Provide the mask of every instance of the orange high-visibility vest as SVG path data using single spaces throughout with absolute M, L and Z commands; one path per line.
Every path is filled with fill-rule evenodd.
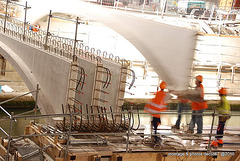
M 191 107 L 192 105 L 192 110 L 202 110 L 207 108 L 208 106 L 207 107 L 207 103 L 208 102 L 204 101 L 204 89 L 202 84 L 200 84 L 200 86 L 195 89 L 197 90 L 201 90 L 201 93 L 200 93 L 202 101 L 197 101 L 199 102 L 195 101 L 197 102 L 192 102 Z
M 33 30 L 35 32 L 39 31 L 39 28 L 38 30 L 39 26 L 38 25 L 34 25 Z M 36 29 L 36 27 L 37 27 L 37 28 Z
M 167 104 L 165 102 L 166 92 L 162 91 L 158 91 L 155 97 L 155 98 L 152 99 L 151 102 L 147 103 L 144 108 L 144 111 L 150 113 L 158 113 L 166 110 L 167 106 Z M 150 114 L 154 117 L 160 118 L 160 114 Z

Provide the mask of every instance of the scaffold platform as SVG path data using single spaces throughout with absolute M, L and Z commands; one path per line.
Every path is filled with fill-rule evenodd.
M 49 160 L 62 161 L 66 160 L 97 161 L 161 161 L 165 160 L 169 161 L 178 160 L 205 160 L 209 161 L 214 160 L 225 161 L 229 160 L 234 161 L 240 159 L 240 135 L 239 133 L 240 127 L 226 127 L 224 137 L 224 143 L 223 147 L 213 148 L 208 146 L 211 126 L 204 126 L 203 134 L 201 135 L 185 133 L 183 129 L 178 130 L 173 129 L 169 126 L 159 125 L 158 134 L 162 139 L 160 142 L 154 142 L 151 135 L 150 127 L 146 126 L 142 126 L 136 131 L 132 131 L 124 133 L 79 133 L 73 130 L 71 133 L 61 132 L 52 128 L 46 131 L 47 125 L 38 125 L 33 123 L 25 128 L 25 134 L 11 140 L 11 145 L 10 154 L 14 151 L 14 155 L 9 154 L 12 159 L 19 160 Z M 2 157 L 7 154 L 8 139 L 1 139 L 0 153 Z M 214 126 L 211 138 L 214 139 L 216 128 Z

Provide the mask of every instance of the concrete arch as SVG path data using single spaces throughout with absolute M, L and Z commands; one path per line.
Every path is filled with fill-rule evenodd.
M 42 114 L 58 113 L 62 113 L 61 106 L 66 104 L 67 97 L 67 93 L 69 78 L 70 67 L 71 63 L 70 61 L 48 53 L 41 49 L 39 49 L 26 43 L 12 38 L 0 33 L 0 39 L 3 41 L 0 41 L 0 53 L 15 69 L 19 74 L 30 91 L 36 90 L 37 84 L 39 84 L 41 90 L 39 91 L 37 104 L 40 109 Z M 35 98 L 35 93 L 33 93 L 33 98 Z
M 29 69 L 29 68 L 20 57 L 5 44 L 1 41 L 0 42 L 0 53 L 15 69 L 21 77 L 30 91 L 36 90 L 37 84 L 39 84 L 35 76 L 31 73 L 31 69 Z M 42 91 L 40 90 L 38 94 L 38 106 L 41 107 L 47 107 L 46 109 L 48 109 L 48 112 L 52 113 L 54 112 L 52 109 L 51 105 L 44 96 Z M 45 108 L 40 108 L 42 109 L 41 112 L 43 113 L 47 113 L 45 109 Z M 33 97 L 35 98 L 36 95 L 35 91 L 33 94 L 32 92 Z

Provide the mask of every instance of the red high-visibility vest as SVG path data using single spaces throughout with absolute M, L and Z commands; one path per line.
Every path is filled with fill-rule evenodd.
M 166 92 L 162 91 L 158 91 L 155 97 L 155 98 L 152 99 L 151 102 L 147 103 L 144 108 L 144 111 L 150 113 L 158 113 L 166 110 L 167 106 L 167 104 L 165 102 Z M 155 117 L 160 118 L 160 114 L 150 114 Z
M 202 84 L 200 84 L 200 86 L 196 88 L 196 90 L 200 90 L 202 92 L 200 93 L 202 101 L 197 101 L 199 102 L 195 101 L 197 102 L 192 102 L 191 107 L 192 105 L 192 110 L 202 110 L 207 108 L 208 106 L 207 107 L 207 103 L 208 102 L 204 101 L 204 88 Z

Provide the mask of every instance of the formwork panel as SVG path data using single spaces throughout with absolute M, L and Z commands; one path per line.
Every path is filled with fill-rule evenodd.
M 112 107 L 114 110 L 116 107 L 118 97 L 118 93 L 120 81 L 121 69 L 121 65 L 117 63 L 112 62 L 107 60 L 102 60 L 103 66 L 109 69 L 111 73 L 111 81 L 107 88 L 103 89 L 110 94 L 107 94 L 101 93 L 101 98 L 108 101 L 107 103 L 102 103 L 102 106 L 109 107 L 107 108 Z M 105 76 L 106 78 L 106 75 Z
M 75 95 L 76 100 L 77 100 L 81 103 L 75 103 L 75 106 L 77 109 L 81 107 L 78 106 L 82 105 L 82 113 L 85 114 L 86 114 L 86 106 L 87 104 L 89 108 L 91 106 L 91 102 L 93 98 L 93 89 L 95 78 L 95 72 L 97 64 L 94 62 L 83 59 L 78 59 L 79 66 L 83 68 L 84 69 L 85 77 L 85 83 L 82 85 L 83 82 L 78 82 L 80 83 L 78 86 L 77 90 L 83 92 L 81 93 L 76 92 Z M 82 76 L 80 75 L 84 73 L 78 73 L 77 80 L 79 81 Z

